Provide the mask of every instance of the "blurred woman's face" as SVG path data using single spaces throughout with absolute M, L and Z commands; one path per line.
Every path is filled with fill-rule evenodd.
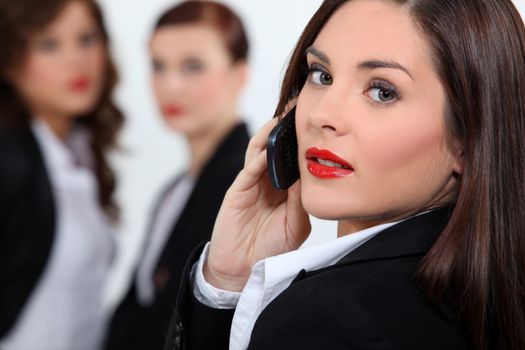
M 87 5 L 81 1 L 72 1 L 64 7 L 55 20 L 48 26 L 30 38 L 26 55 L 20 66 L 13 71 L 12 76 L 13 83 L 18 92 L 28 105 L 31 112 L 35 117 L 54 118 L 70 118 L 89 112 L 95 107 L 103 87 L 106 64 L 106 49 L 98 27 Z
M 237 99 L 244 82 L 245 67 L 244 63 L 233 64 L 231 56 L 227 50 L 219 33 L 213 27 L 203 24 L 190 24 L 160 27 L 153 35 L 150 46 L 153 70 L 152 82 L 158 105 L 167 124 L 173 129 L 181 132 L 190 137 L 205 134 L 233 117 Z
M 444 116 L 446 104 L 444 89 L 432 65 L 429 45 L 413 24 L 408 14 L 394 2 L 354 0 L 342 6 L 327 23 L 307 52 L 309 76 L 299 96 L 296 116 L 303 205 L 308 212 L 320 218 L 340 220 L 339 234 L 345 234 L 383 222 L 394 220 L 450 202 L 454 198 L 457 182 L 455 174 L 461 172 L 460 150 L 447 135 Z

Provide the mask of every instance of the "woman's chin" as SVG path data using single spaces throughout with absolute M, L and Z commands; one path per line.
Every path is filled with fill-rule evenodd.
M 307 213 L 319 219 L 324 220 L 338 220 L 346 216 L 342 212 L 340 213 L 334 205 L 324 205 L 327 204 L 318 200 L 312 199 L 314 200 L 309 200 L 303 197 L 302 202 L 304 208 Z
M 96 107 L 97 100 L 93 99 L 88 99 L 81 101 L 72 101 L 67 105 L 61 107 L 56 109 L 61 110 L 61 114 L 66 115 L 75 116 L 73 117 L 87 115 L 94 111 Z

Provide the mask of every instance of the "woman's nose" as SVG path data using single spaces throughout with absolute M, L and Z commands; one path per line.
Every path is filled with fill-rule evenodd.
M 165 87 L 170 93 L 178 93 L 184 90 L 184 86 L 183 79 L 180 74 L 177 73 L 172 71 L 167 74 L 164 81 Z
M 337 135 L 341 135 L 347 133 L 349 129 L 348 121 L 346 117 L 349 112 L 350 114 L 350 103 L 348 95 L 345 91 L 339 89 L 335 86 L 330 86 L 314 105 L 309 114 L 309 121 L 312 126 L 324 133 L 328 133 Z
M 65 57 L 66 55 L 66 62 L 67 62 L 71 65 L 77 67 L 82 67 L 86 64 L 86 60 L 89 56 L 85 55 L 85 51 L 80 47 L 76 45 L 68 45 L 70 46 L 66 48 Z
M 64 44 L 63 58 L 66 64 L 74 68 L 83 70 L 88 69 L 94 65 L 99 64 L 100 61 L 98 52 L 95 47 L 87 47 L 80 43 L 75 42 L 73 43 L 68 43 Z

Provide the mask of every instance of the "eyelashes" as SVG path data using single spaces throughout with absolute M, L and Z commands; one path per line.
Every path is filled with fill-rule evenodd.
M 80 43 L 80 44 L 87 47 L 88 46 L 94 45 L 102 41 L 102 35 L 97 31 L 93 31 L 82 34 L 78 39 Z
M 364 93 L 375 102 L 378 102 L 384 104 L 389 104 L 394 102 L 399 99 L 399 95 L 395 87 L 395 86 L 384 80 L 378 79 L 373 79 L 369 84 L 369 88 Z
M 322 66 L 318 64 L 313 64 L 308 67 L 308 81 L 315 85 L 331 85 L 333 81 L 333 79 L 329 72 Z
M 373 78 L 368 81 L 362 93 L 374 103 L 378 103 L 384 105 L 390 104 L 400 100 L 400 95 L 394 84 L 385 79 Z M 314 63 L 308 66 L 307 75 L 307 82 L 319 88 L 327 87 L 333 84 L 334 78 L 326 68 L 319 64 Z

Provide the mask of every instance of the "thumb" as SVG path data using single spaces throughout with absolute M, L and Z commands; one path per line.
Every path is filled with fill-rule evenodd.
M 308 214 L 303 207 L 301 200 L 301 183 L 299 179 L 288 189 L 287 208 L 287 231 L 297 246 L 301 245 L 308 237 L 311 230 L 311 226 Z

